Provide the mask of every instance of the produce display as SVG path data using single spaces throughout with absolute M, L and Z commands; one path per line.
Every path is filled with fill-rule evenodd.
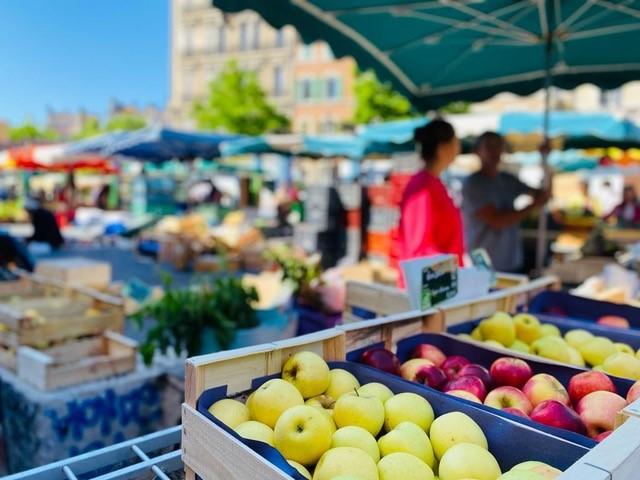
M 552 466 L 536 461 L 520 462 L 504 473 L 490 449 L 486 434 L 475 420 L 461 411 L 452 411 L 436 416 L 430 402 L 418 394 L 410 392 L 395 393 L 381 382 L 360 383 L 352 373 L 343 369 L 331 369 L 321 357 L 308 351 L 294 353 L 285 363 L 280 378 L 272 378 L 250 393 L 245 402 L 226 398 L 215 402 L 208 409 L 209 413 L 244 438 L 274 447 L 303 478 L 318 480 L 429 480 L 437 477 L 441 480 L 511 480 L 523 478 L 538 480 L 555 478 L 562 472 Z M 373 362 L 392 368 L 384 362 L 395 357 L 389 352 L 371 356 Z M 437 349 L 426 349 L 431 353 L 438 354 Z M 396 373 L 402 368 L 395 362 Z M 413 374 L 413 368 L 405 369 Z
M 640 349 L 636 350 L 629 344 L 622 342 L 616 342 L 603 335 L 596 335 L 585 328 L 568 329 L 562 336 L 561 330 L 554 324 L 541 322 L 536 316 L 524 313 L 513 316 L 503 312 L 498 312 L 482 321 L 468 334 L 464 333 L 458 334 L 462 338 L 478 341 L 495 347 L 506 348 L 581 367 L 589 366 L 596 370 L 620 377 L 640 380 Z M 608 316 L 600 319 L 597 323 L 609 327 L 628 327 L 628 322 L 623 318 Z
M 361 362 L 445 393 L 506 412 L 545 425 L 588 436 L 599 442 L 610 434 L 614 427 L 617 413 L 640 396 L 640 381 L 636 381 L 630 388 L 630 381 L 616 381 L 624 390 L 619 391 L 610 377 L 601 371 L 573 371 L 568 375 L 563 376 L 564 383 L 549 373 L 540 372 L 539 366 L 534 370 L 527 360 L 511 357 L 499 357 L 485 364 L 474 363 L 463 355 L 446 355 L 442 349 L 431 343 L 421 343 L 414 347 L 409 359 L 402 363 L 392 351 L 377 347 L 366 350 L 360 356 Z M 421 337 L 442 337 L 432 334 Z

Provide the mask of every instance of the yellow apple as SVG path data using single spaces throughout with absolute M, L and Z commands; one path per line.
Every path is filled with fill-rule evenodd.
M 284 457 L 305 465 L 313 465 L 331 446 L 333 432 L 328 419 L 316 408 L 303 405 L 290 408 L 281 415 L 276 424 L 274 431 L 275 446 Z
M 233 429 L 240 424 L 249 420 L 250 418 L 250 412 L 246 405 L 236 400 L 230 399 L 222 399 L 210 406 L 208 410 L 213 416 L 229 427 Z
M 635 352 L 631 346 L 625 343 L 619 342 L 613 344 L 616 348 L 618 352 L 625 353 L 632 355 L 636 354 L 635 353 Z
M 456 336 L 459 338 L 465 340 L 476 340 L 469 334 L 465 333 L 461 333 Z
M 473 329 L 470 336 L 475 340 L 479 341 L 483 341 L 484 339 L 481 332 L 480 327 L 478 326 Z
M 349 426 L 338 429 L 333 435 L 331 448 L 344 447 L 352 447 L 361 449 L 371 456 L 372 459 L 377 463 L 380 458 L 380 452 L 378 444 L 373 436 L 366 430 L 360 427 L 354 426 Z
M 566 342 L 571 346 L 577 349 L 582 344 L 590 340 L 594 337 L 592 333 L 586 330 L 582 329 L 572 329 L 567 332 L 564 336 Z
M 338 399 L 334 407 L 334 420 L 337 427 L 356 426 L 362 427 L 374 436 L 377 436 L 383 426 L 385 414 L 384 406 L 379 398 L 361 396 L 355 394 L 345 394 Z
M 265 442 L 270 446 L 274 446 L 274 433 L 272 429 L 266 425 L 260 422 L 250 420 L 242 423 L 235 428 L 235 430 L 242 438 Z
M 366 397 L 375 397 L 380 399 L 383 404 L 394 395 L 392 391 L 384 384 L 375 382 L 371 382 L 364 385 L 357 389 L 358 395 Z
M 568 346 L 569 358 L 569 363 L 577 366 L 584 367 L 585 363 L 583 358 L 579 351 L 575 348 L 570 346 Z
M 562 338 L 554 336 L 545 336 L 533 342 L 530 349 L 532 354 L 564 363 L 569 363 L 570 357 L 568 346 Z
M 416 424 L 427 433 L 434 419 L 434 413 L 432 408 L 428 401 L 415 393 L 407 392 L 396 394 L 384 404 L 385 414 L 384 424 L 387 431 L 390 431 L 403 422 L 411 422 Z
M 530 314 L 523 313 L 514 316 L 513 321 L 516 331 L 516 338 L 528 344 L 530 344 L 542 336 L 540 321 L 534 316 Z
M 639 360 L 640 358 L 640 349 L 638 349 L 638 351 L 636 352 L 636 356 Z
M 542 462 L 534 461 L 528 461 L 516 465 L 512 467 L 511 472 L 528 472 L 536 474 L 540 480 L 552 480 L 559 476 L 563 472 L 555 468 Z
M 480 332 L 484 340 L 493 340 L 498 342 L 505 347 L 510 345 L 516 340 L 516 331 L 514 323 L 510 315 L 503 312 L 498 312 L 490 317 L 480 322 Z
M 273 379 L 266 382 L 257 389 L 251 396 L 251 400 L 249 403 L 249 408 L 251 419 L 261 422 L 272 428 L 274 427 L 278 419 L 283 412 L 292 407 L 304 404 L 304 400 L 298 390 L 292 384 L 280 379 Z
M 363 480 L 379 480 L 378 471 L 376 464 L 368 454 L 361 449 L 350 447 L 337 447 L 329 450 L 322 456 L 316 466 L 312 480 L 334 480 L 340 476 L 357 478 Z
M 484 340 L 483 343 L 490 346 L 498 348 L 505 348 L 505 346 L 499 342 L 495 340 L 490 339 L 488 340 Z
M 530 350 L 529 345 L 520 340 L 515 340 L 513 344 L 511 344 L 508 348 L 512 350 L 521 352 L 526 353 L 530 353 Z
M 615 346 L 611 340 L 605 337 L 600 336 L 596 336 L 577 347 L 586 363 L 592 366 L 602 365 L 606 359 L 617 352 Z
M 394 453 L 401 452 L 407 453 L 415 456 L 427 464 L 431 469 L 435 469 L 436 461 L 430 440 L 425 431 L 415 424 L 410 422 L 403 422 L 379 439 L 378 443 L 380 454 L 384 457 Z
M 304 477 L 309 480 L 313 479 L 312 478 L 310 473 L 305 466 L 304 466 L 297 462 L 291 460 L 287 460 L 288 463 L 294 468 Z
M 638 359 L 634 356 L 627 353 L 615 353 L 607 358 L 602 365 L 606 373 L 620 377 L 627 378 L 634 380 L 640 380 L 640 359 Z
M 302 351 L 294 354 L 288 358 L 283 367 L 282 372 L 282 378 L 295 386 L 300 392 L 305 399 L 313 397 L 322 394 L 327 390 L 330 381 L 328 364 L 318 355 L 309 351 Z
M 436 418 L 431 426 L 430 437 L 434 452 L 438 459 L 442 459 L 445 453 L 454 446 L 461 443 L 471 443 L 477 445 L 482 448 L 488 449 L 488 442 L 483 432 L 476 422 L 469 416 L 461 412 L 450 412 Z
M 348 371 L 341 369 L 332 369 L 329 373 L 329 385 L 324 395 L 327 395 L 337 400 L 342 394 L 353 392 L 360 387 L 359 381 Z
M 382 458 L 378 464 L 379 480 L 433 480 L 435 477 L 432 469 L 424 462 L 418 458 L 410 454 L 402 452 L 396 452 Z
M 548 323 L 544 323 L 546 324 L 541 324 L 541 338 L 544 337 L 550 337 L 548 336 L 557 337 L 562 337 L 560 329 L 556 326 L 556 325 Z
M 327 395 L 322 395 L 315 397 L 313 397 L 305 401 L 305 405 L 310 406 L 316 408 L 320 411 L 327 417 L 331 424 L 333 431 L 337 430 L 336 429 L 335 424 L 333 416 L 333 408 L 336 402 L 332 398 Z
M 458 443 L 447 450 L 441 459 L 439 465 L 439 474 L 440 480 L 461 480 L 467 478 L 472 478 L 476 480 L 496 480 L 502 473 L 498 463 L 491 453 L 487 449 L 472 443 Z

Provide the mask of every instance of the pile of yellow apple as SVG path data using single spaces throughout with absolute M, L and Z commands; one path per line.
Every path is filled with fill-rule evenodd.
M 209 412 L 244 438 L 263 442 L 277 449 L 292 467 L 307 479 L 320 480 L 433 480 L 437 471 L 440 480 L 505 480 L 523 478 L 526 472 L 533 479 L 552 479 L 561 474 L 559 470 L 540 462 L 524 462 L 503 475 L 497 461 L 489 451 L 486 437 L 476 422 L 463 412 L 451 412 L 435 418 L 430 402 L 417 394 L 408 392 L 395 394 L 382 383 L 370 383 L 363 385 L 348 371 L 341 369 L 330 369 L 324 360 L 313 352 L 294 353 L 284 364 L 282 378 L 269 380 L 249 395 L 245 404 L 233 399 L 222 399 L 209 407 Z
M 636 380 L 640 380 L 640 349 L 636 353 L 631 346 L 625 343 L 616 343 L 604 336 L 595 336 L 585 329 L 575 329 L 567 331 L 563 337 L 557 326 L 549 323 L 542 323 L 532 314 L 518 314 L 513 317 L 503 312 L 498 312 L 483 321 L 468 335 L 460 333 L 460 337 L 473 339 L 493 346 L 536 355 L 557 361 L 582 367 L 589 365 L 595 370 L 603 371 L 612 375 Z

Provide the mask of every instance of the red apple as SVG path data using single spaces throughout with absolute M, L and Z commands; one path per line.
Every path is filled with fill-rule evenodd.
M 419 344 L 414 350 L 412 356 L 414 358 L 424 358 L 429 360 L 438 367 L 441 367 L 447 357 L 439 348 L 433 345 L 429 344 Z
M 603 432 L 598 435 L 594 438 L 595 441 L 599 443 L 606 439 L 609 436 L 614 432 L 610 430 L 610 431 Z
M 577 405 L 580 400 L 586 395 L 595 391 L 608 391 L 613 393 L 617 393 L 616 388 L 612 381 L 605 373 L 598 371 L 586 371 L 573 376 L 570 381 L 568 387 L 568 391 L 573 405 Z
M 555 400 L 567 406 L 571 405 L 570 404 L 569 394 L 561 383 L 554 377 L 548 374 L 541 373 L 530 378 L 524 386 L 522 390 L 534 407 L 538 406 L 539 404 L 549 400 Z
M 421 366 L 416 373 L 416 381 L 432 388 L 439 390 L 441 390 L 447 381 L 447 377 L 443 370 L 434 365 Z
M 502 408 L 502 411 L 524 418 L 529 418 L 529 416 L 521 410 L 519 408 L 511 407 L 505 407 L 507 408 Z
M 484 401 L 484 404 L 498 409 L 515 408 L 521 411 L 526 415 L 530 414 L 533 408 L 531 403 L 523 392 L 514 387 L 508 386 L 502 386 L 488 393 Z
M 459 371 L 458 375 L 460 377 L 469 375 L 478 377 L 484 384 L 487 390 L 492 389 L 493 382 L 491 376 L 489 372 L 484 366 L 477 364 L 470 364 L 465 366 Z
M 361 356 L 361 362 L 373 367 L 395 375 L 400 375 L 400 362 L 397 356 L 389 350 L 382 348 L 375 348 L 365 351 Z
M 452 390 L 445 393 L 448 395 L 453 396 L 471 401 L 475 403 L 482 404 L 482 402 L 476 396 L 469 392 L 464 390 Z
M 490 374 L 495 384 L 499 386 L 512 386 L 520 389 L 532 376 L 532 371 L 529 365 L 523 360 L 511 357 L 503 357 L 494 361 L 490 368 Z
M 401 365 L 400 370 L 400 374 L 403 378 L 411 381 L 418 382 L 422 383 L 422 377 L 419 378 L 419 372 L 424 368 L 430 366 L 434 366 L 432 362 L 426 359 L 410 359 Z
M 597 324 L 610 327 L 627 329 L 631 327 L 629 323 L 628 320 L 622 317 L 613 315 L 601 316 L 597 321 Z
M 627 403 L 625 399 L 614 393 L 606 391 L 597 391 L 589 394 L 582 398 L 575 409 L 586 427 L 588 435 L 593 438 L 606 431 L 613 430 L 617 413 L 626 407 Z
M 640 380 L 637 380 L 632 386 L 628 392 L 626 398 L 627 403 L 630 404 L 639 399 L 640 397 Z
M 580 417 L 577 413 L 567 406 L 556 400 L 547 400 L 535 407 L 530 416 L 532 420 L 548 426 L 555 427 L 582 434 L 585 434 L 585 427 Z
M 462 356 L 457 355 L 453 355 L 448 357 L 441 366 L 447 376 L 451 380 L 457 378 L 459 375 L 459 371 L 465 366 L 471 363 L 469 360 Z
M 482 380 L 477 377 L 471 376 L 461 376 L 452 380 L 451 380 L 444 386 L 443 391 L 446 392 L 453 390 L 463 390 L 471 393 L 481 401 L 485 400 L 486 394 L 486 389 Z

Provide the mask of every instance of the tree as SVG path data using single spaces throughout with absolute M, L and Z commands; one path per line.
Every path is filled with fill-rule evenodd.
M 462 101 L 455 101 L 457 102 L 452 102 L 446 105 L 440 109 L 440 112 L 446 114 L 459 114 L 468 113 L 470 110 L 470 106 L 471 106 L 470 102 Z
M 139 115 L 131 113 L 123 112 L 115 115 L 106 123 L 106 131 L 112 131 L 123 130 L 128 131 L 137 130 L 146 127 L 146 120 Z
M 231 133 L 255 135 L 287 129 L 290 121 L 270 104 L 254 73 L 241 70 L 236 61 L 229 61 L 222 71 L 208 86 L 208 97 L 201 102 L 195 102 L 193 110 L 193 116 L 199 128 L 208 129 L 223 129 Z
M 373 71 L 358 72 L 355 84 L 356 108 L 354 115 L 354 122 L 357 124 L 366 124 L 375 121 L 381 121 L 405 118 L 411 115 L 413 111 L 412 106 L 408 99 L 394 90 L 392 86 L 389 82 L 380 82 Z
M 9 138 L 12 143 L 24 143 L 44 140 L 51 141 L 55 140 L 58 136 L 56 132 L 50 129 L 40 130 L 36 125 L 28 121 L 21 125 L 10 128 L 9 134 Z
M 74 135 L 73 139 L 82 139 L 98 135 L 103 133 L 98 119 L 94 117 L 88 117 L 84 122 L 81 129 L 78 133 Z

